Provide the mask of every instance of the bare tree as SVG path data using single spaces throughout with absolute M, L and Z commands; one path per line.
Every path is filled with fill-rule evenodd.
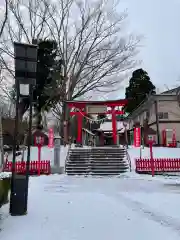
M 54 0 L 17 0 L 9 4 L 9 17 L 0 41 L 0 61 L 2 62 L 4 71 L 10 80 L 14 79 L 13 58 L 13 41 L 21 41 L 31 43 L 33 39 L 43 39 L 50 38 L 57 41 L 59 48 L 59 58 L 63 59 L 64 67 L 63 75 L 64 79 L 60 82 L 59 87 L 56 91 L 49 91 L 48 93 L 50 98 L 53 98 L 55 93 L 60 100 L 57 106 L 62 114 L 65 110 L 64 101 L 78 98 L 90 91 L 98 91 L 102 92 L 118 90 L 119 84 L 123 81 L 124 74 L 131 70 L 137 63 L 133 57 L 138 53 L 137 48 L 140 38 L 128 34 L 123 29 L 127 14 L 127 12 L 117 13 L 116 8 L 117 5 L 111 2 L 110 4 L 100 0 L 94 2 L 90 1 L 60 0 L 52 1 Z
M 8 0 L 5 0 L 5 12 L 4 19 L 3 19 L 0 31 L 0 38 L 2 34 L 5 27 L 6 21 L 7 23 L 8 13 Z
M 86 5 L 84 7 L 82 3 L 76 4 L 77 11 L 80 17 L 79 21 L 74 22 L 72 27 L 67 25 L 62 27 L 62 41 L 61 45 L 65 67 L 64 73 L 67 84 L 66 88 L 67 92 L 67 99 L 74 99 L 79 97 L 92 90 L 107 91 L 117 89 L 117 86 L 122 80 L 120 73 L 127 71 L 134 66 L 134 56 L 137 43 L 137 39 L 134 39 L 131 35 L 127 40 L 127 36 L 122 36 L 121 33 L 122 24 L 127 15 L 126 13 L 118 14 L 113 9 L 107 10 L 108 9 L 100 2 L 93 7 Z M 71 31 L 75 32 L 71 35 Z
M 0 40 L 0 61 L 2 65 L 2 68 L 5 72 L 3 77 L 7 77 L 11 83 L 14 78 L 14 55 L 13 42 L 21 42 L 32 43 L 32 39 L 44 39 L 51 36 L 49 36 L 47 25 L 45 27 L 45 23 L 49 24 L 48 23 L 49 14 L 53 9 L 50 10 L 51 5 L 47 3 L 51 0 L 42 0 L 44 1 L 36 0 L 32 1 L 30 0 L 26 1 L 21 0 L 9 1 L 9 10 L 8 15 L 7 22 L 4 28 L 4 31 Z
M 137 62 L 133 59 L 137 52 L 137 46 L 140 40 L 140 37 L 134 37 L 123 32 L 123 24 L 127 16 L 127 12 L 117 13 L 115 6 L 111 6 L 103 2 L 99 1 L 93 4 L 87 1 L 85 3 L 81 2 L 69 1 L 65 4 L 63 1 L 59 0 L 59 4 L 61 4 L 61 14 L 60 19 L 62 20 L 58 25 L 56 20 L 58 13 L 54 13 L 51 17 L 52 23 L 50 27 L 53 28 L 52 36 L 58 40 L 60 52 L 60 55 L 64 61 L 64 93 L 63 100 L 70 100 L 78 98 L 87 93 L 95 91 L 105 92 L 117 90 L 121 83 L 124 79 L 124 75 L 135 66 Z M 56 115 L 65 110 L 65 106 L 60 102 L 53 110 Z M 80 18 L 74 18 L 74 14 Z M 65 6 L 68 4 L 68 8 Z M 62 95 L 62 90 L 60 92 Z

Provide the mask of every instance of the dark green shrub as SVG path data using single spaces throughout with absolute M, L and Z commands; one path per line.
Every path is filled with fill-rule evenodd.
M 0 207 L 4 204 L 8 203 L 8 196 L 10 189 L 11 178 L 9 177 L 3 177 L 5 178 L 0 178 Z

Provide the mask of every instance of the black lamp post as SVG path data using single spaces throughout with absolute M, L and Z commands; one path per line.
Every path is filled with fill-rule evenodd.
M 15 75 L 16 97 L 16 113 L 14 135 L 13 153 L 12 168 L 11 186 L 10 205 L 10 214 L 13 216 L 24 215 L 27 213 L 28 191 L 29 174 L 30 158 L 30 152 L 31 138 L 32 131 L 31 133 L 32 123 L 32 110 L 33 92 L 33 88 L 36 84 L 36 78 L 37 56 L 37 45 L 17 43 L 15 41 L 14 45 L 15 67 Z M 29 104 L 30 108 L 29 119 L 28 143 L 28 147 L 26 167 L 26 174 L 21 176 L 16 174 L 15 167 L 16 163 L 15 159 L 16 155 L 17 140 L 19 124 L 19 103 L 21 98 L 29 98 Z

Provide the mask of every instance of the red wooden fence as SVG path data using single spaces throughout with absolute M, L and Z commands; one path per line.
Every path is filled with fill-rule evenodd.
M 30 161 L 30 174 L 37 174 L 39 168 L 40 166 L 40 173 L 43 174 L 50 174 L 51 171 L 50 162 L 49 160 L 41 160 L 40 162 L 38 161 Z M 19 161 L 15 163 L 15 172 L 23 174 L 26 172 L 26 163 L 25 161 L 21 162 L 23 161 Z M 9 172 L 13 171 L 12 170 L 12 162 L 7 162 L 5 168 L 4 166 L 4 171 Z
M 180 158 L 155 158 L 153 159 L 154 167 L 154 171 L 157 172 L 179 172 L 180 170 Z M 136 158 L 135 161 L 136 168 L 136 172 L 151 172 L 152 170 L 151 162 L 149 158 L 144 158 L 142 159 Z

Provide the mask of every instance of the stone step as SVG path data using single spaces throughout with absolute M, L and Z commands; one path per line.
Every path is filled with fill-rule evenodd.
M 122 149 L 116 149 L 108 150 L 110 149 L 106 150 L 99 150 L 95 149 L 97 150 L 92 150 L 89 152 L 94 153 L 109 153 L 107 152 L 112 153 L 116 152 L 117 153 L 122 152 L 126 152 L 126 150 Z
M 90 168 L 87 166 L 88 167 L 80 166 L 66 166 L 66 170 L 79 169 L 85 169 L 83 170 Z
M 91 174 L 85 174 L 81 173 L 83 174 L 73 173 L 66 173 L 67 175 L 72 176 L 92 176 L 93 177 L 94 176 L 99 177 L 97 176 L 105 177 L 118 176 L 122 173 L 110 173 L 112 174 L 105 173 L 95 174 L 97 173 L 93 174 L 95 173 Z
M 117 173 L 121 172 L 125 172 L 129 169 L 127 168 L 120 168 L 116 169 L 91 169 L 90 168 L 89 173 L 107 173 L 111 174 L 113 171 L 113 173 L 116 172 Z
M 115 176 L 119 176 L 121 174 L 126 173 L 124 171 L 122 172 L 111 172 L 110 174 L 106 172 L 102 173 L 104 172 L 98 173 L 89 173 L 88 176 L 109 176 L 107 177 Z
M 121 171 L 111 172 L 105 171 L 107 172 L 92 172 L 80 171 L 82 172 L 78 171 L 72 171 L 64 172 L 68 175 L 97 175 L 95 176 L 102 175 L 110 175 L 108 176 L 115 175 L 119 175 L 119 174 L 127 172 L 127 170 L 123 170 Z
M 90 164 L 95 164 L 95 163 L 99 164 L 103 164 L 110 165 L 114 163 L 114 164 L 124 162 L 128 162 L 124 159 L 120 160 L 119 159 L 115 160 L 111 160 L 105 159 L 107 160 L 96 160 L 82 161 L 78 160 L 80 161 L 76 160 L 78 161 L 71 160 L 66 162 L 66 164 L 72 164 L 70 163 L 75 164 L 83 164 L 81 165 L 85 164 L 83 165 Z
M 78 155 L 85 154 L 89 155 L 90 154 L 94 155 L 95 154 L 101 154 L 99 155 L 106 154 L 123 154 L 124 153 L 125 155 L 126 151 L 90 151 L 86 152 L 82 151 L 81 152 L 77 151 L 69 151 L 70 154 L 77 154 Z
M 112 172 L 113 171 L 109 172 L 68 172 L 65 174 L 70 175 L 74 175 L 75 177 L 75 175 L 79 176 L 77 175 L 92 176 L 104 176 L 102 175 L 110 176 L 117 175 L 117 176 L 122 173 L 127 172 L 125 171 L 118 171 L 114 172 L 116 171 Z
M 113 162 L 112 164 L 101 162 L 103 163 L 97 162 L 99 163 L 94 162 L 96 163 L 88 163 L 84 164 L 79 162 L 80 163 L 73 163 L 69 162 L 71 163 L 66 163 L 66 166 L 85 166 L 83 167 L 92 166 L 113 166 L 124 165 L 128 165 L 128 162 L 126 161 L 122 161 L 124 162 Z
M 99 172 L 104 171 L 111 171 L 109 172 L 114 171 L 112 172 L 126 169 L 129 167 L 126 165 L 122 166 L 120 166 L 116 168 L 114 167 L 111 168 L 107 167 L 108 168 L 104 167 L 99 168 L 95 167 L 89 167 L 85 168 L 80 166 L 72 167 L 70 166 L 66 167 L 66 171 L 94 171 L 92 172 L 101 171 Z
M 120 160 L 122 161 L 118 160 L 114 160 L 108 161 L 109 160 L 105 160 L 101 161 L 85 161 L 87 162 L 79 161 L 70 161 L 66 162 L 66 165 L 71 164 L 77 165 L 78 164 L 84 165 L 97 164 L 102 164 L 109 165 L 121 163 L 127 163 L 127 161 L 125 160 Z
M 95 164 L 89 165 L 85 165 L 87 166 L 81 165 L 71 165 L 73 164 L 66 165 L 66 169 L 75 168 L 85 168 L 83 169 L 90 168 L 94 168 L 92 169 L 96 168 L 100 169 L 98 168 L 119 168 L 119 167 L 121 168 L 128 167 L 128 164 L 124 163 L 120 163 L 122 164 L 111 165 L 107 166 L 109 165 L 93 165 Z
M 110 159 L 110 158 L 114 159 L 112 158 L 123 158 L 127 156 L 123 154 L 124 155 L 113 155 L 115 156 L 111 155 L 107 155 L 103 156 L 104 155 L 100 156 L 78 156 L 70 155 L 69 158 L 74 159 L 98 159 L 101 158 L 99 159 L 103 158 L 102 159 L 106 158 Z
M 81 154 L 87 155 L 91 155 L 89 154 L 93 155 L 97 155 L 112 154 L 112 155 L 115 154 L 126 154 L 126 152 L 124 151 L 116 152 L 118 151 L 114 152 L 108 152 L 110 151 L 106 152 L 73 152 L 75 151 L 71 152 L 71 151 L 68 153 L 75 155 L 83 155 Z
M 95 155 L 89 154 L 91 155 L 86 155 L 80 154 L 82 155 L 76 155 L 72 154 L 68 156 L 71 157 L 78 158 L 76 157 L 82 158 L 87 157 L 85 158 L 89 157 L 88 158 L 94 157 L 98 157 L 102 158 L 107 157 L 122 157 L 127 155 L 125 154 L 110 154 L 102 155 L 104 154 L 100 155 Z
M 110 162 L 102 161 L 84 162 L 86 163 L 78 162 L 73 162 L 69 161 L 71 162 L 66 162 L 66 166 L 69 165 L 75 165 L 79 164 L 84 166 L 89 165 L 93 165 L 91 164 L 96 165 L 105 165 L 107 166 L 112 165 L 125 164 L 128 162 L 124 160 L 125 161 L 114 161 Z
M 92 161 L 104 161 L 102 160 L 109 161 L 113 160 L 118 161 L 116 160 L 120 161 L 128 158 L 125 157 L 127 156 L 117 157 L 108 157 L 94 158 L 90 157 L 82 158 L 75 158 L 71 156 L 68 160 L 71 161 L 83 161 L 81 162 L 85 161 L 83 162 Z
M 80 158 L 82 159 L 87 158 L 85 159 L 94 158 L 122 158 L 127 156 L 124 154 L 120 155 L 122 154 L 114 155 L 116 154 L 112 155 L 69 155 L 69 158 L 75 158 L 73 159 Z
M 69 173 L 65 173 L 68 175 L 75 176 L 87 176 L 88 174 L 83 172 L 81 173 L 71 172 L 67 172 Z
M 119 163 L 107 164 L 101 163 L 103 164 L 97 163 L 99 164 L 93 163 L 90 165 L 96 167 L 96 166 L 99 167 L 103 166 L 102 167 L 104 166 L 111 167 L 121 166 L 128 165 L 127 162 L 123 162 Z
M 110 169 L 115 168 L 113 169 L 120 168 L 125 168 L 129 166 L 126 164 L 120 164 L 118 165 L 108 165 L 110 166 L 104 165 L 91 165 L 90 168 L 92 169 L 96 169 L 103 168 L 101 169 L 105 168 L 108 169 L 109 168 Z
M 71 156 L 68 160 L 71 161 L 83 161 L 81 162 L 85 161 L 83 162 L 90 161 L 112 161 L 110 160 L 114 161 L 112 160 L 116 161 L 120 161 L 126 159 L 125 156 L 121 157 L 117 157 L 111 158 L 113 157 L 108 157 L 94 158 L 96 157 L 92 158 L 93 157 L 87 158 L 75 158 Z
M 70 150 L 69 151 L 69 152 L 73 152 L 82 153 L 82 152 L 87 153 L 91 152 L 93 153 L 97 152 L 96 153 L 98 152 L 100 153 L 113 152 L 126 152 L 126 150 L 124 149 L 72 149 Z
M 123 161 L 128 159 L 125 157 L 117 158 L 119 157 L 113 158 L 107 158 L 109 157 L 103 158 L 83 158 L 85 159 L 81 158 L 74 158 L 70 157 L 67 161 L 78 162 L 76 161 L 83 162 L 88 162 L 90 161 L 95 162 L 99 161 L 100 162 L 105 162 L 103 161 L 107 162 L 118 161 Z
M 79 172 L 80 173 L 85 172 L 83 173 L 87 173 L 90 171 L 87 169 L 83 169 L 77 168 L 75 169 L 68 169 L 66 170 L 67 174 L 69 172 L 74 172 L 78 173 Z

